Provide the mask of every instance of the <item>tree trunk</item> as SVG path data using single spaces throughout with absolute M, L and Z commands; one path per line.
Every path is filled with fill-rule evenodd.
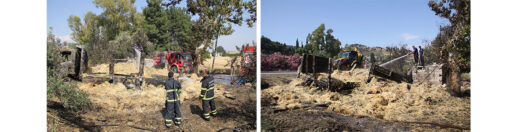
M 451 64 L 450 67 L 450 80 L 448 80 L 450 88 L 454 93 L 455 95 L 460 97 L 462 96 L 461 87 L 461 76 L 460 71 L 456 64 Z M 452 61 L 451 63 L 453 63 Z
M 442 72 L 447 72 L 444 76 L 447 87 L 450 92 L 455 96 L 461 97 L 462 96 L 461 87 L 461 72 L 458 66 L 455 61 L 456 60 L 455 53 L 453 54 L 455 55 L 449 54 L 449 56 L 445 56 L 446 59 L 444 60 L 446 64 L 444 65 L 446 69 L 442 69 L 445 70 Z
M 213 58 L 211 72 L 215 71 L 214 70 L 214 68 L 216 53 L 216 49 L 218 40 L 218 36 L 217 34 L 215 45 L 213 49 L 214 49 L 213 52 Z
M 144 82 L 143 78 L 144 72 L 145 55 L 142 51 L 139 59 L 139 68 L 138 66 L 139 70 L 137 84 L 137 89 L 139 90 L 143 89 L 143 80 Z

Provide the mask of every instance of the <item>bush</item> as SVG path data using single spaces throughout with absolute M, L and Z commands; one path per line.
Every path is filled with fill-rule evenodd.
M 202 56 L 203 59 L 210 59 L 211 57 L 210 53 L 206 51 L 206 52 L 203 53 Z
M 261 61 L 261 69 L 264 71 L 284 70 L 296 70 L 299 65 L 301 60 L 299 54 L 295 54 L 291 56 L 285 56 L 280 53 L 280 52 L 276 52 L 267 56 L 262 54 Z
M 289 70 L 297 70 L 297 68 L 300 64 L 301 60 L 301 56 L 299 54 L 295 54 L 291 56 L 289 56 L 287 61 L 289 66 L 288 65 Z
M 112 48 L 114 50 L 113 57 L 116 58 L 120 59 L 121 58 L 132 57 L 132 53 L 133 51 L 132 47 L 133 43 L 131 39 L 131 36 L 129 32 L 122 32 L 122 33 L 117 36 L 116 36 L 115 40 L 110 41 L 109 44 Z
M 47 100 L 53 97 L 57 97 L 63 105 L 64 107 L 69 109 L 73 111 L 74 112 L 82 112 L 87 109 L 90 108 L 91 104 L 86 93 L 78 89 L 77 90 L 76 84 L 75 84 L 64 79 L 53 76 L 49 76 L 47 82 Z
M 154 44 L 149 41 L 144 32 L 143 29 L 138 28 L 133 32 L 122 32 L 115 37 L 114 40 L 108 41 L 103 35 L 95 34 L 97 36 L 90 38 L 86 43 L 86 49 L 88 53 L 89 60 L 92 65 L 104 63 L 108 63 L 112 53 L 115 59 L 120 59 L 129 57 L 133 57 L 132 52 L 133 52 L 132 45 L 136 43 L 142 45 L 144 54 L 145 53 L 146 58 L 150 58 L 154 56 L 155 47 Z
M 232 57 L 236 56 L 240 56 L 240 53 L 231 53 L 233 54 L 229 53 L 226 53 L 222 55 L 225 56 Z

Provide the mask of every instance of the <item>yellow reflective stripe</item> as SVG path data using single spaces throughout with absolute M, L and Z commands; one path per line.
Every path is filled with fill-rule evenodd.
M 205 90 L 204 95 L 201 96 L 204 98 L 205 98 L 207 94 L 208 91 L 206 91 Z
M 179 120 L 183 118 L 180 117 L 176 117 L 175 119 Z
M 167 100 L 167 102 L 174 102 L 178 100 L 175 99 L 171 99 L 173 100 Z
M 206 98 L 204 96 L 203 100 L 211 100 L 215 97 L 213 96 L 214 97 Z
M 204 95 L 200 95 L 200 97 L 204 97 Z
M 168 126 L 172 126 L 171 122 L 169 125 L 168 123 L 164 125 Z
M 208 113 L 206 113 L 202 115 L 206 118 L 209 118 L 210 116 L 210 114 Z
M 213 112 L 213 113 L 217 111 L 215 110 L 210 111 Z
M 201 90 L 210 90 L 215 88 L 213 87 L 209 87 L 211 88 L 201 88 Z
M 170 119 L 167 119 L 164 121 L 168 122 L 172 122 L 174 120 Z

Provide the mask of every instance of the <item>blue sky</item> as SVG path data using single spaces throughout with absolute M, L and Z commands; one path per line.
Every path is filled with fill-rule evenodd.
M 60 38 L 67 41 L 72 41 L 69 35 L 73 32 L 69 28 L 67 20 L 70 15 L 74 15 L 78 16 L 82 18 L 86 13 L 90 11 L 96 14 L 99 14 L 103 11 L 99 8 L 96 8 L 92 0 L 47 0 L 47 28 L 51 26 L 53 27 L 53 33 Z M 223 46 L 226 50 L 231 51 L 236 51 L 235 46 L 240 46 L 247 43 L 252 43 L 252 41 L 256 42 L 256 23 L 253 28 L 248 28 L 247 24 L 242 24 L 242 26 L 234 25 L 232 26 L 235 31 L 232 35 L 228 36 L 224 36 L 220 37 L 218 41 L 218 45 Z M 142 9 L 147 5 L 146 0 L 136 0 L 135 5 L 138 12 L 142 12 Z M 183 7 L 186 4 L 182 4 Z
M 327 30 L 329 28 L 334 30 L 333 35 L 341 41 L 342 45 L 347 44 L 359 43 L 369 46 L 383 46 L 397 45 L 401 43 L 408 43 L 408 45 L 418 45 L 422 44 L 423 40 L 432 40 L 439 33 L 439 25 L 443 25 L 448 23 L 448 21 L 439 17 L 434 15 L 433 11 L 427 5 L 428 1 L 420 0 L 322 0 L 318 1 L 302 0 L 261 0 L 261 33 L 272 40 L 277 41 L 291 45 L 294 45 L 297 38 L 301 41 L 305 41 L 306 36 L 317 28 L 320 24 L 324 23 Z

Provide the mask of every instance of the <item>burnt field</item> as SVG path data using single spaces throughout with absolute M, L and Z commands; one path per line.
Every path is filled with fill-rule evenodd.
M 269 131 L 340 131 L 344 130 L 351 131 L 455 131 L 470 130 L 470 97 L 455 97 L 451 95 L 440 85 L 436 85 L 429 83 L 418 83 L 410 84 L 403 82 L 400 83 L 381 78 L 375 77 L 367 83 L 368 69 L 357 69 L 351 74 L 347 71 L 336 71 L 330 76 L 344 82 L 352 82 L 358 84 L 350 90 L 333 91 L 310 86 L 303 86 L 305 75 L 301 74 L 300 78 L 296 78 L 296 74 L 262 74 L 262 93 L 261 97 L 262 107 L 262 130 Z

